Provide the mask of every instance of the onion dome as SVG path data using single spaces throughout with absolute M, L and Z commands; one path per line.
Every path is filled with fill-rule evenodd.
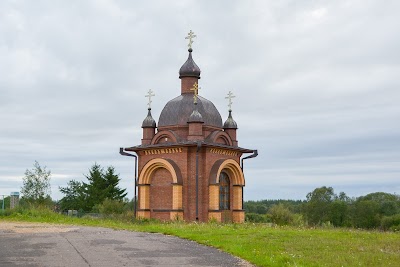
M 188 122 L 190 123 L 195 122 L 199 122 L 204 123 L 202 116 L 198 111 L 197 108 L 197 103 L 194 103 L 195 107 L 192 113 L 189 118 Z
M 229 110 L 229 115 L 227 119 L 224 124 L 223 128 L 226 129 L 237 129 L 237 124 L 232 117 L 232 112 L 233 111 Z
M 169 126 L 186 126 L 193 111 L 193 94 L 183 94 L 169 101 L 165 106 L 161 112 L 158 123 L 158 127 Z M 211 126 L 215 127 L 222 128 L 222 119 L 220 114 L 212 102 L 200 96 L 197 96 L 197 110 L 201 116 L 205 126 Z
M 192 51 L 193 51 L 190 47 L 189 49 L 189 55 L 187 60 L 182 66 L 179 71 L 179 78 L 188 77 L 195 77 L 199 79 L 200 79 L 200 69 L 194 61 L 192 57 Z
M 148 112 L 147 116 L 144 120 L 142 124 L 142 128 L 156 128 L 156 123 L 151 114 L 151 108 L 148 108 Z

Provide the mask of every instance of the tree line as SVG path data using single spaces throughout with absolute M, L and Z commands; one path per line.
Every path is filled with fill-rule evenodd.
M 320 226 L 349 227 L 369 229 L 379 229 L 386 230 L 390 229 L 396 231 L 400 230 L 400 195 L 381 192 L 372 193 L 355 198 L 350 198 L 343 191 L 335 195 L 334 188 L 324 186 L 315 189 L 306 195 L 306 200 L 274 200 L 248 201 L 244 202 L 244 208 L 247 212 L 246 216 L 246 220 L 254 222 L 269 222 L 281 225 L 297 225 Z
M 280 225 L 313 226 L 350 227 L 369 229 L 376 229 L 400 231 L 400 196 L 396 194 L 377 192 L 354 198 L 349 197 L 343 192 L 336 194 L 332 187 L 323 186 L 315 189 L 306 195 L 306 200 L 285 200 L 281 199 L 275 200 L 247 201 L 243 203 L 246 214 L 246 221 L 261 223 L 272 223 Z M 26 170 L 21 190 L 22 196 L 19 206 L 26 207 L 44 206 L 58 211 L 75 210 L 85 213 L 119 214 L 133 210 L 134 202 L 126 198 L 126 190 L 119 187 L 120 179 L 113 166 L 102 168 L 97 162 L 89 169 L 89 173 L 85 175 L 86 181 L 70 180 L 65 187 L 59 187 L 60 192 L 64 195 L 60 201 L 56 202 L 51 199 L 50 181 L 51 173 L 46 167 L 42 167 L 36 161 L 32 170 Z M 9 208 L 9 196 L 0 201 L 1 208 L 3 200 Z
M 89 213 L 89 212 L 110 214 L 113 213 L 122 213 L 125 211 L 132 210 L 133 206 L 133 202 L 126 198 L 127 193 L 125 189 L 121 189 L 119 186 L 120 179 L 113 166 L 109 166 L 105 169 L 96 163 L 89 169 L 89 173 L 85 175 L 86 181 L 69 180 L 66 187 L 59 187 L 60 192 L 64 195 L 62 199 L 58 201 L 53 201 L 50 196 L 51 192 L 50 182 L 51 176 L 51 171 L 47 170 L 46 166 L 42 167 L 36 160 L 32 169 L 27 169 L 23 178 L 23 185 L 21 189 L 22 196 L 19 203 L 20 207 L 25 208 L 32 208 L 43 207 L 58 211 L 77 210 L 82 213 Z M 9 208 L 9 196 L 4 199 L 5 206 Z

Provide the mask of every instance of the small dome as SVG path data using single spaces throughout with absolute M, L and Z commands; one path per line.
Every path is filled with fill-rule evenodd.
M 156 123 L 151 114 L 151 110 L 149 107 L 147 116 L 144 120 L 142 124 L 142 128 L 156 128 Z
M 226 129 L 237 129 L 237 124 L 232 117 L 231 112 L 233 111 L 229 110 L 229 114 L 228 118 L 225 122 L 223 128 Z
M 199 79 L 200 79 L 200 69 L 197 65 L 192 58 L 192 49 L 189 49 L 189 55 L 187 60 L 182 66 L 179 71 L 179 78 L 186 77 L 195 77 Z
M 192 113 L 189 118 L 188 122 L 199 122 L 204 123 L 202 116 L 198 111 L 197 108 L 197 104 L 196 102 L 195 107 Z
M 179 125 L 182 126 L 187 126 L 187 122 L 189 121 L 189 118 L 193 112 L 193 94 L 183 94 L 169 101 L 165 106 L 161 112 L 158 123 L 158 127 Z M 220 114 L 212 102 L 198 95 L 197 102 L 197 111 L 201 114 L 204 125 L 217 127 L 222 129 L 222 119 Z

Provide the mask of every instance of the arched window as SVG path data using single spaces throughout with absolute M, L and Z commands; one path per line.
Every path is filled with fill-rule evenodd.
M 230 210 L 230 183 L 228 175 L 224 172 L 221 172 L 219 179 L 220 184 L 219 191 L 219 209 L 222 210 Z

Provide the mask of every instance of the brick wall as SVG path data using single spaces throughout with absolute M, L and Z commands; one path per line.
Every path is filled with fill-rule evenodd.
M 151 186 L 140 186 L 139 193 L 139 202 L 143 201 L 147 198 L 149 203 L 138 204 L 142 209 L 149 209 L 150 214 L 143 210 L 141 214 L 163 220 L 178 218 L 182 218 L 187 221 L 196 221 L 196 146 L 181 146 L 178 151 L 154 153 L 146 153 L 142 151 L 137 152 L 139 156 L 138 166 L 139 174 L 142 172 L 144 166 L 152 159 L 160 159 L 171 160 L 176 163 L 182 178 L 182 183 L 178 185 L 172 185 L 172 177 L 168 170 L 160 168 L 152 173 L 150 181 Z M 207 147 L 202 147 L 198 155 L 198 220 L 205 222 L 212 218 L 218 221 L 225 220 L 232 220 L 236 222 L 241 222 L 244 218 L 244 213 L 239 211 L 242 209 L 242 187 L 238 187 L 231 185 L 231 211 L 218 211 L 219 207 L 219 185 L 214 185 L 210 187 L 210 172 L 213 165 L 219 160 L 225 160 L 230 159 L 240 163 L 241 152 L 227 154 L 219 153 L 223 150 L 213 151 Z M 194 134 L 202 133 L 201 140 L 212 134 L 215 130 L 223 131 L 220 129 L 195 123 L 194 124 L 189 134 L 189 127 L 179 126 L 163 127 L 158 131 L 172 131 L 182 139 L 187 140 L 189 139 L 191 133 L 194 138 Z M 182 80 L 182 93 L 189 93 L 188 89 L 192 88 L 196 78 L 186 78 Z M 213 141 L 218 143 L 225 144 L 224 138 L 232 137 L 234 145 L 236 144 L 236 130 L 232 130 L 226 137 L 222 137 Z M 153 134 L 149 132 L 143 132 L 145 140 Z M 155 136 L 151 142 L 155 143 Z M 232 172 L 226 172 L 231 176 Z
M 169 212 L 172 208 L 172 203 L 173 201 L 172 196 L 173 190 L 172 181 L 172 177 L 170 173 L 166 169 L 162 168 L 158 168 L 158 169 L 154 171 L 151 179 L 150 194 L 150 203 L 151 217 L 154 218 L 164 220 L 169 219 Z M 165 214 L 167 210 L 168 214 Z
M 182 94 L 187 93 L 192 93 L 193 95 L 193 91 L 190 90 L 197 81 L 198 83 L 198 78 L 194 77 L 183 77 L 181 80 L 181 92 Z

